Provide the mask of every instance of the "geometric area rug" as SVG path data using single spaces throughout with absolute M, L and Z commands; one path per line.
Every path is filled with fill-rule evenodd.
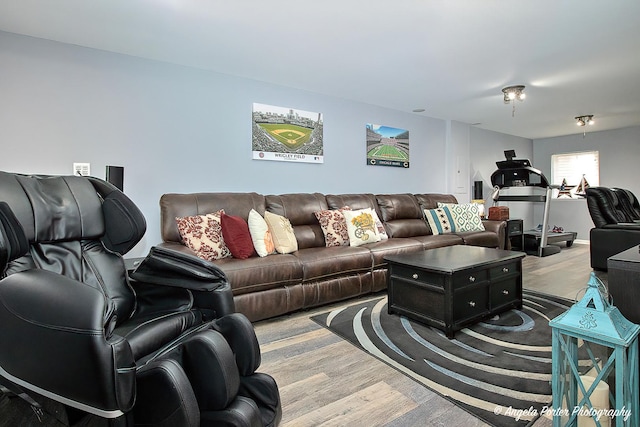
M 456 332 L 454 339 L 449 339 L 439 330 L 395 314 L 389 315 L 387 311 L 387 296 L 383 296 L 314 316 L 312 320 L 447 399 L 487 423 L 496 427 L 527 426 L 551 408 L 552 337 L 549 321 L 570 308 L 574 301 L 524 289 L 522 310 L 510 310 Z

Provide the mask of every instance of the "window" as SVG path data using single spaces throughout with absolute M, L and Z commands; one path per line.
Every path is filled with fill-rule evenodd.
M 558 197 L 572 198 L 579 197 L 584 194 L 584 190 L 589 186 L 599 186 L 599 151 L 591 151 L 589 152 L 581 152 L 558 154 L 551 155 L 552 174 L 551 179 L 553 185 L 562 186 L 558 192 Z

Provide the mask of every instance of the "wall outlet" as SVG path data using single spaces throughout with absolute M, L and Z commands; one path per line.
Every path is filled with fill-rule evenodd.
M 74 175 L 85 176 L 89 176 L 90 174 L 90 163 L 73 163 L 73 173 Z

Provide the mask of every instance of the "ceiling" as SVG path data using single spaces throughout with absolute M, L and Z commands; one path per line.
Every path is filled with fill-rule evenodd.
M 593 113 L 596 122 L 589 132 L 640 125 L 640 1 L 557 0 L 161 0 L 0 0 L 0 30 L 235 75 L 407 112 L 424 109 L 419 115 L 468 123 L 481 128 L 532 139 L 582 133 L 573 117 Z M 526 85 L 527 100 L 516 103 L 515 116 L 502 99 L 502 87 L 517 84 Z

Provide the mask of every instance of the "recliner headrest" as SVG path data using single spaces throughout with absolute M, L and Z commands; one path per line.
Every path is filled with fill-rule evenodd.
M 105 229 L 102 211 L 101 201 L 92 185 L 86 178 L 77 176 L 32 176 L 0 172 L 0 200 L 7 203 L 20 222 L 29 241 L 43 243 L 48 242 L 98 238 L 103 235 Z

